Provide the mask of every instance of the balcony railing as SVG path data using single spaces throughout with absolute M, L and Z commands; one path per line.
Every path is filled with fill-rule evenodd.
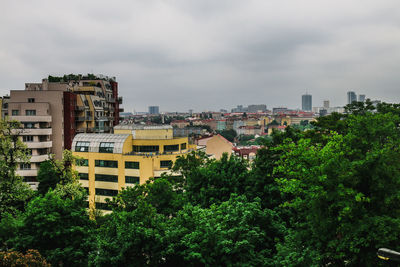
M 121 104 L 123 103 L 123 98 L 122 97 L 118 97 L 118 103 Z

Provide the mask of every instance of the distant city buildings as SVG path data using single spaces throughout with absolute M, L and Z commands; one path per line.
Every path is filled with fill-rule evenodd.
M 347 104 L 351 104 L 356 101 L 357 101 L 357 96 L 355 92 L 353 91 L 348 91 L 347 94 Z
M 312 95 L 308 94 L 304 94 L 303 96 L 302 94 L 302 110 L 305 111 L 312 111 Z
M 365 102 L 366 98 L 365 94 L 360 94 L 358 97 L 358 101 L 361 102 Z
M 329 109 L 330 105 L 330 101 L 329 100 L 325 100 L 324 99 L 323 104 L 324 109 Z
M 159 113 L 159 106 L 149 106 L 148 111 L 149 109 L 149 114 L 154 115 L 158 115 Z
M 231 110 L 232 113 L 239 113 L 246 112 L 251 113 L 264 112 L 267 110 L 267 106 L 264 104 L 252 104 L 254 105 L 250 105 L 247 107 L 243 107 L 243 105 L 239 105 Z

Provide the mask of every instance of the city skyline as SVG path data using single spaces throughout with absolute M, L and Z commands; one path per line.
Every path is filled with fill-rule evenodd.
M 295 109 L 301 107 L 300 97 L 306 88 L 313 97 L 314 106 L 322 106 L 323 100 L 329 99 L 331 106 L 342 106 L 346 104 L 346 91 L 362 92 L 370 98 L 390 102 L 400 102 L 398 91 L 400 80 L 396 72 L 400 56 L 399 11 L 400 3 L 392 0 L 383 2 L 366 0 L 361 7 L 356 3 L 342 0 L 324 3 L 314 0 L 296 1 L 289 4 L 266 1 L 176 1 L 168 3 L 164 1 L 116 1 L 111 9 L 105 1 L 87 2 L 70 1 L 67 6 L 48 0 L 40 0 L 33 2 L 23 1 L 5 2 L 0 13 L 0 33 L 3 37 L 0 46 L 0 95 L 6 95 L 11 90 L 22 90 L 25 83 L 38 82 L 50 75 L 101 73 L 116 76 L 124 103 L 125 111 L 146 111 L 149 105 L 159 106 L 161 111 L 194 111 L 230 109 L 238 105 L 265 103 L 267 107 L 284 106 Z

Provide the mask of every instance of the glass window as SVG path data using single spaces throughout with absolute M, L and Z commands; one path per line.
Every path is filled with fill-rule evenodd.
M 76 161 L 76 165 L 79 166 L 88 166 L 88 159 L 77 159 Z
M 99 148 L 99 152 L 102 153 L 113 153 L 114 143 L 112 142 L 101 142 Z
M 112 210 L 110 206 L 106 203 L 95 202 L 95 205 L 96 209 L 107 210 Z
M 130 169 L 139 169 L 139 162 L 132 162 L 126 161 L 125 164 L 125 168 Z
M 31 164 L 29 163 L 21 163 L 20 165 L 20 169 L 23 170 L 30 170 L 31 168 Z
M 26 115 L 27 116 L 35 116 L 36 114 L 36 110 L 27 110 L 25 111 Z
M 159 151 L 159 146 L 134 146 L 132 147 L 134 152 L 144 152 L 142 153 L 154 152 L 158 153 Z
M 170 152 L 179 151 L 179 146 L 178 144 L 176 145 L 164 145 L 164 152 Z
M 89 173 L 79 173 L 78 176 L 79 174 L 79 179 L 82 180 L 88 180 L 89 179 L 88 174 Z
M 19 114 L 19 110 L 12 110 L 12 116 L 18 116 Z
M 164 161 L 160 161 L 160 167 L 163 168 L 169 168 L 169 170 L 172 166 L 172 161 L 170 160 L 166 160 Z
M 35 98 L 28 98 L 28 103 L 34 103 L 35 102 Z
M 90 142 L 88 142 L 78 141 L 76 144 L 75 148 L 75 152 L 88 152 L 89 148 Z
M 24 123 L 22 124 L 24 124 L 24 128 L 31 129 L 35 128 L 35 124 L 34 123 L 26 122 Z
M 118 168 L 118 161 L 99 160 L 95 160 L 95 166 L 98 167 L 117 168 Z
M 139 177 L 129 176 L 125 176 L 125 183 L 134 184 L 139 184 Z
M 105 189 L 97 188 L 95 189 L 95 193 L 96 195 L 107 196 L 116 196 L 118 194 L 118 190 Z
M 97 174 L 95 174 L 95 181 L 99 181 L 112 182 L 118 182 L 118 176 L 114 175 Z

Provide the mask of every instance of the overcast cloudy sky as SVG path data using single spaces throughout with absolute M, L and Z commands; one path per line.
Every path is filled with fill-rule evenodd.
M 49 75 L 61 75 L 65 73 L 92 73 L 116 76 L 124 103 L 125 111 L 145 111 L 149 105 L 159 105 L 161 111 L 186 111 L 191 108 L 196 111 L 229 109 L 239 104 L 267 104 L 268 108 L 278 106 L 301 107 L 301 95 L 307 91 L 313 95 L 313 106 L 321 106 L 324 99 L 331 100 L 331 107 L 345 104 L 347 90 L 353 90 L 373 99 L 380 99 L 390 102 L 400 102 L 400 0 L 258 0 L 182 0 L 178 1 L 126 0 L 102 1 L 2 0 L 0 11 L 0 95 L 7 94 L 10 89 L 24 89 L 24 82 L 38 82 Z

